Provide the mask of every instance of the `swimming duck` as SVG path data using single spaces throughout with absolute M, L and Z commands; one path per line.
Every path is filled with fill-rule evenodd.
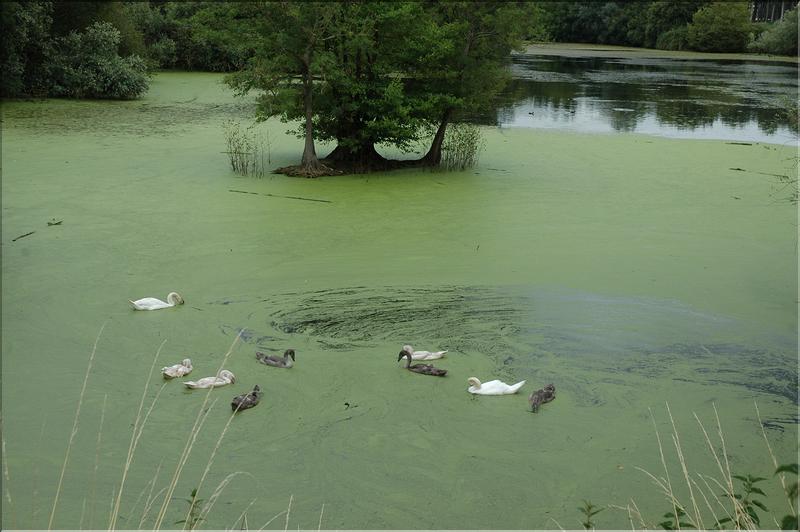
M 497 395 L 514 394 L 525 384 L 524 380 L 513 385 L 509 385 L 499 380 L 494 380 L 483 383 L 476 377 L 471 377 L 467 380 L 470 385 L 467 390 L 469 393 L 483 395 Z
M 267 355 L 261 352 L 256 352 L 256 359 L 263 364 L 281 368 L 289 368 L 293 367 L 295 359 L 295 351 L 292 349 L 287 349 L 282 358 L 274 355 Z
M 442 358 L 449 351 L 439 351 L 435 352 L 425 351 L 414 351 L 411 345 L 404 345 L 401 351 L 411 354 L 412 360 L 432 360 Z
M 553 384 L 548 384 L 543 388 L 531 393 L 528 400 L 531 406 L 532 412 L 537 412 L 540 405 L 552 401 L 555 397 L 555 388 Z
M 129 300 L 134 307 L 135 310 L 155 310 L 174 307 L 174 306 L 184 304 L 183 298 L 176 292 L 170 292 L 167 297 L 167 301 L 165 302 L 156 298 L 149 297 L 140 299 L 135 301 Z
M 412 355 L 407 351 L 404 350 L 400 352 L 397 360 L 399 361 L 405 357 L 406 359 L 404 367 L 410 371 L 417 373 L 442 377 L 446 375 L 447 370 L 436 368 L 434 366 L 426 364 L 417 364 L 411 365 Z
M 162 368 L 161 371 L 165 379 L 170 379 L 184 376 L 190 373 L 193 369 L 191 360 L 187 358 L 180 363 L 172 366 Z
M 197 381 L 184 381 L 183 384 L 189 388 L 197 389 L 198 388 L 211 388 L 224 386 L 235 382 L 235 377 L 233 373 L 227 370 L 221 370 L 217 377 L 210 377 L 202 378 Z
M 263 393 L 258 385 L 255 385 L 251 392 L 234 397 L 231 403 L 232 410 L 239 411 L 251 408 L 257 405 L 262 397 Z

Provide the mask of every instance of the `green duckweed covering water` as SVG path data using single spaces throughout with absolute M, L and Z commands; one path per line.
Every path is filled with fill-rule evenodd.
M 212 375 L 239 330 L 243 337 L 225 366 L 237 375 L 236 384 L 213 391 L 214 404 L 174 493 L 184 498 L 195 487 L 230 413 L 229 399 L 259 383 L 265 393 L 260 405 L 234 418 L 199 497 L 205 498 L 228 474 L 239 471 L 202 526 L 228 528 L 246 508 L 249 528 L 259 527 L 292 503 L 289 527 L 317 527 L 323 505 L 322 528 L 554 528 L 578 528 L 580 499 L 625 505 L 631 498 L 652 521 L 671 508 L 636 465 L 660 475 L 660 460 L 650 409 L 665 443 L 671 429 L 664 405 L 669 402 L 691 470 L 716 473 L 693 412 L 712 430 L 717 405 L 733 472 L 770 475 L 772 468 L 752 406 L 757 401 L 778 459 L 788 461 L 797 453 L 796 262 L 797 215 L 772 175 L 792 172 L 792 146 L 664 139 L 634 135 L 587 135 L 520 129 L 486 129 L 487 148 L 476 170 L 460 173 L 400 172 L 306 180 L 271 175 L 261 179 L 233 177 L 227 166 L 221 124 L 229 117 L 249 119 L 252 103 L 230 97 L 214 74 L 159 74 L 147 98 L 136 102 L 25 102 L 4 104 L 2 207 L 3 426 L 10 482 L 4 482 L 3 527 L 43 527 L 47 522 L 91 346 L 104 323 L 55 522 L 57 528 L 104 527 L 122 470 L 142 388 L 149 405 L 163 382 L 158 375 L 145 382 L 154 352 L 167 339 L 157 367 L 193 358 L 193 378 Z M 205 393 L 169 382 L 148 421 L 125 488 L 119 528 L 137 528 L 156 470 L 155 493 L 168 483 Z M 435 364 L 450 371 L 445 379 L 410 374 L 395 361 L 401 345 L 451 351 Z M 266 123 L 273 167 L 295 163 L 301 146 L 283 123 Z M 472 397 L 464 391 L 470 376 L 528 382 L 517 397 Z M 185 296 L 185 306 L 160 312 L 134 313 L 126 300 L 148 296 L 163 297 L 173 289 Z M 294 369 L 280 370 L 257 364 L 254 351 L 281 352 L 291 346 L 298 352 Z M 558 397 L 535 414 L 527 411 L 526 395 L 552 381 Z M 629 526 L 627 513 L 607 510 L 596 518 L 600 528 Z M 164 527 L 185 517 L 186 503 L 171 504 Z M 768 507 L 783 508 L 777 483 L 768 487 Z M 104 400 L 106 407 L 99 447 L 98 432 Z M 270 528 L 286 526 L 282 516 Z

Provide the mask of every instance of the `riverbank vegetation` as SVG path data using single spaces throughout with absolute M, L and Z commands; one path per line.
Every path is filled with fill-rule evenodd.
M 609 44 L 672 50 L 690 50 L 704 52 L 752 52 L 781 55 L 798 55 L 797 9 L 787 10 L 781 20 L 774 22 L 753 22 L 753 10 L 765 2 L 691 0 L 675 2 L 665 0 L 635 1 L 583 2 L 574 1 L 541 2 L 541 25 L 546 41 Z
M 175 69 L 220 72 L 234 72 L 247 68 L 257 56 L 264 60 L 266 31 L 275 30 L 281 19 L 306 8 L 303 2 L 203 2 L 67 1 L 2 2 L 3 43 L 1 61 L 4 74 L 0 89 L 3 97 L 44 96 L 130 98 L 139 97 L 144 91 L 142 59 L 150 69 Z M 448 29 L 431 27 L 447 10 L 464 20 L 470 15 L 502 8 L 507 13 L 515 12 L 516 36 L 534 41 L 610 44 L 661 49 L 798 55 L 797 11 L 790 2 L 781 2 L 776 16 L 775 1 L 730 1 L 688 0 L 680 3 L 663 0 L 590 2 L 572 1 L 513 3 L 473 2 L 447 3 L 450 7 L 414 2 L 340 6 L 335 3 L 312 8 L 308 16 L 319 14 L 318 24 L 325 25 L 326 11 L 376 12 L 413 12 L 417 17 L 393 18 L 394 32 L 416 37 L 395 42 L 400 48 L 395 56 L 407 55 L 409 46 L 419 52 L 416 63 L 441 66 L 436 60 L 444 58 L 430 37 L 433 30 L 446 35 Z M 65 55 L 80 66 L 81 73 L 65 77 L 77 87 L 64 86 L 63 63 Z M 115 83 L 99 83 L 89 91 L 81 88 L 92 77 L 119 80 Z M 76 41 L 94 39 L 95 47 L 76 48 Z M 508 42 L 503 35 L 484 36 L 498 44 Z M 275 20 L 256 20 L 263 14 L 282 15 Z M 341 17 L 327 30 L 344 29 Z M 393 34 L 386 32 L 377 37 L 384 42 Z M 423 44 L 434 45 L 428 50 L 420 48 Z M 92 56 L 103 54 L 101 62 Z M 773 22 L 762 21 L 768 14 Z

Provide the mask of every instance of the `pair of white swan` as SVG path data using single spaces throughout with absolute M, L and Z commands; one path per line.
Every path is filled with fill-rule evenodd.
M 234 374 L 227 370 L 221 370 L 216 377 L 208 377 L 202 378 L 197 381 L 184 381 L 183 384 L 189 388 L 198 389 L 215 387 L 219 387 L 234 383 L 236 379 Z M 193 370 L 192 362 L 189 358 L 185 358 L 181 363 L 161 368 L 162 375 L 165 379 L 169 379 L 186 376 Z

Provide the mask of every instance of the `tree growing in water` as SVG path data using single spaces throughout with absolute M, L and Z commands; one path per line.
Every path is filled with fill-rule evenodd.
M 257 53 L 244 70 L 228 77 L 228 83 L 241 93 L 259 89 L 259 117 L 280 116 L 284 121 L 301 120 L 303 125 L 295 132 L 306 141 L 300 165 L 277 170 L 285 174 L 313 176 L 335 173 L 333 168 L 354 173 L 413 165 L 439 165 L 446 127 L 458 113 L 486 105 L 505 84 L 510 52 L 529 28 L 529 3 L 483 2 L 438 3 L 430 2 L 363 2 L 329 3 L 271 2 L 241 5 L 238 24 L 247 19 Z M 417 161 L 389 161 L 378 153 L 375 145 L 390 145 L 407 152 L 426 132 L 436 130 L 428 155 Z M 336 141 L 336 147 L 322 162 L 317 158 L 313 140 Z
M 226 82 L 241 94 L 257 89 L 263 91 L 259 97 L 258 118 L 263 120 L 276 115 L 287 121 L 302 118 L 302 125 L 298 135 L 304 139 L 304 149 L 299 165 L 277 170 L 283 173 L 313 177 L 335 173 L 335 171 L 321 163 L 316 153 L 314 141 L 314 98 L 315 86 L 324 75 L 329 62 L 323 44 L 332 38 L 336 29 L 333 24 L 336 13 L 342 6 L 337 3 L 315 2 L 264 2 L 236 4 L 237 32 L 243 27 L 249 28 L 248 37 L 254 40 L 256 53 L 245 69 L 228 77 Z

